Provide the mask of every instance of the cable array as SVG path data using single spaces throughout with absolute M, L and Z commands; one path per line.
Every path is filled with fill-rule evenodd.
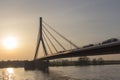
M 52 27 L 49 25 L 44 20 L 42 24 L 43 29 L 42 30 L 43 41 L 45 41 L 45 44 L 44 45 L 47 47 L 47 52 L 51 52 L 48 55 L 51 54 L 52 56 L 53 54 L 58 54 L 58 53 L 61 53 L 67 51 L 67 49 L 65 47 L 60 41 L 59 39 L 57 39 L 57 37 L 54 34 L 55 34 L 60 37 L 68 43 L 75 47 L 75 48 L 80 48 L 61 34 L 59 32 L 52 28 Z M 60 51 L 57 48 L 55 44 L 56 43 L 62 49 L 62 51 Z M 52 32 L 49 32 L 52 31 Z M 52 32 L 54 32 L 52 33 Z M 53 34 L 53 33 L 55 33 Z M 55 50 L 53 51 L 53 50 Z M 38 36 L 39 37 L 39 36 Z M 38 41 L 39 42 L 39 41 Z M 47 56 L 47 55 L 46 56 Z

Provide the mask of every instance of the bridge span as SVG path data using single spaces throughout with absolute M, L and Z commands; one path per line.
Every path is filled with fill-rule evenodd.
M 49 56 L 39 58 L 39 60 L 49 60 L 61 58 L 77 57 L 84 56 L 92 56 L 101 55 L 116 54 L 120 54 L 120 42 L 114 42 L 116 43 L 102 45 L 98 45 L 89 47 L 76 49 L 64 51 L 60 53 L 52 55 L 47 55 Z
M 37 44 L 34 57 L 33 61 L 27 62 L 26 65 L 26 69 L 37 69 L 44 70 L 48 69 L 49 60 L 61 58 L 77 57 L 84 56 L 90 56 L 101 55 L 116 54 L 120 54 L 120 40 L 114 39 L 114 40 L 112 43 L 111 40 L 107 42 L 105 41 L 103 45 L 103 43 L 99 43 L 95 45 L 83 47 L 80 48 L 79 46 L 75 44 L 65 37 L 58 32 L 45 22 L 41 20 L 43 19 L 40 16 L 40 26 L 38 34 L 37 43 Z M 71 50 L 66 49 L 66 48 L 57 38 L 56 40 L 56 36 L 55 36 L 51 33 L 54 32 L 54 34 L 55 34 L 60 37 L 68 43 L 72 45 L 75 48 L 73 49 L 69 49 Z M 46 56 L 38 58 L 37 58 L 39 51 L 40 41 L 43 47 L 44 55 Z M 55 43 L 63 49 L 64 50 L 60 51 L 56 48 Z M 54 49 L 55 52 L 51 51 Z M 51 29 L 52 32 L 50 32 Z M 48 53 L 49 51 L 50 53 L 50 54 Z M 49 28 L 50 30 L 47 29 Z M 51 48 L 50 46 L 51 44 Z M 50 39 L 51 38 L 53 39 Z
M 54 29 L 44 21 L 42 21 L 42 17 L 40 17 L 40 26 L 38 34 L 37 44 L 35 53 L 34 60 L 50 60 L 60 58 L 76 57 L 85 56 L 89 56 L 100 55 L 115 54 L 119 54 L 120 52 L 120 40 L 114 39 L 116 38 L 106 41 L 108 42 L 104 41 L 104 43 L 100 43 L 93 45 L 93 43 L 91 47 L 91 45 L 82 47 L 80 47 L 72 42 L 68 39 L 62 35 Z M 54 36 L 54 34 L 56 34 L 68 43 L 72 45 L 75 48 L 73 49 L 68 49 L 70 50 L 66 49 L 66 47 L 56 38 L 58 37 Z M 39 51 L 40 42 L 42 42 L 41 45 L 42 43 L 44 54 L 46 56 L 38 58 L 37 58 Z M 64 50 L 60 51 L 56 48 L 55 43 L 59 44 L 56 46 L 59 46 Z M 53 34 L 49 31 L 53 31 L 55 33 Z M 54 48 L 55 52 L 52 51 Z M 49 49 L 50 55 L 48 52 Z M 51 48 L 52 46 L 52 50 Z M 49 29 L 51 30 L 48 30 Z M 50 39 L 51 38 L 53 39 Z

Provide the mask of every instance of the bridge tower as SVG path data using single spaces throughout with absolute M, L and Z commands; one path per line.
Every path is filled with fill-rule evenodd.
M 38 34 L 38 39 L 36 49 L 34 58 L 34 62 L 37 58 L 39 50 L 40 42 L 42 42 L 43 49 L 46 57 L 48 53 L 47 52 L 45 44 L 43 39 L 42 32 L 42 17 L 40 17 L 40 26 Z
M 45 44 L 43 38 L 42 34 L 43 36 L 42 31 L 42 17 L 40 17 L 40 25 L 38 34 L 37 43 L 37 44 L 34 57 L 33 61 L 27 61 L 25 65 L 25 69 L 28 70 L 32 70 L 36 69 L 44 71 L 48 71 L 48 67 L 49 61 L 47 60 L 41 60 L 37 59 L 38 54 L 39 50 L 40 42 L 42 42 L 42 44 L 45 55 L 46 57 L 48 55 Z
M 47 60 L 41 60 L 37 59 L 38 54 L 39 50 L 40 42 L 42 42 L 42 44 L 45 55 L 46 57 L 48 55 L 45 44 L 43 38 L 42 34 L 43 36 L 42 29 L 42 17 L 40 17 L 40 25 L 38 35 L 38 39 L 35 53 L 34 60 L 35 69 L 43 70 L 44 71 L 48 71 L 48 67 L 49 61 Z

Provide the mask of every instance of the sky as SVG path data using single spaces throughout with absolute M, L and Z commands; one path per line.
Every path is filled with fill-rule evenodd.
M 28 59 L 29 60 L 33 59 L 37 42 L 37 37 L 39 26 L 39 17 L 42 17 L 44 21 L 48 23 L 50 25 L 60 33 L 66 37 L 71 41 L 81 47 L 85 45 L 91 44 L 95 44 L 111 38 L 120 38 L 119 33 L 120 35 L 120 0 L 0 0 L 0 60 L 24 60 Z M 17 45 L 15 49 L 6 49 L 3 44 L 3 39 L 13 35 L 17 40 Z M 102 57 L 105 59 L 120 59 L 120 55 L 108 55 L 106 56 L 94 56 L 97 57 Z M 39 55 L 39 57 L 43 56 L 43 54 L 40 50 Z M 70 47 L 70 45 L 67 46 Z

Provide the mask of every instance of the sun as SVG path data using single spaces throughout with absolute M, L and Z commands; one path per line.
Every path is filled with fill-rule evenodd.
M 13 49 L 17 47 L 17 43 L 18 43 L 16 38 L 14 37 L 7 37 L 3 39 L 3 46 L 7 49 Z

